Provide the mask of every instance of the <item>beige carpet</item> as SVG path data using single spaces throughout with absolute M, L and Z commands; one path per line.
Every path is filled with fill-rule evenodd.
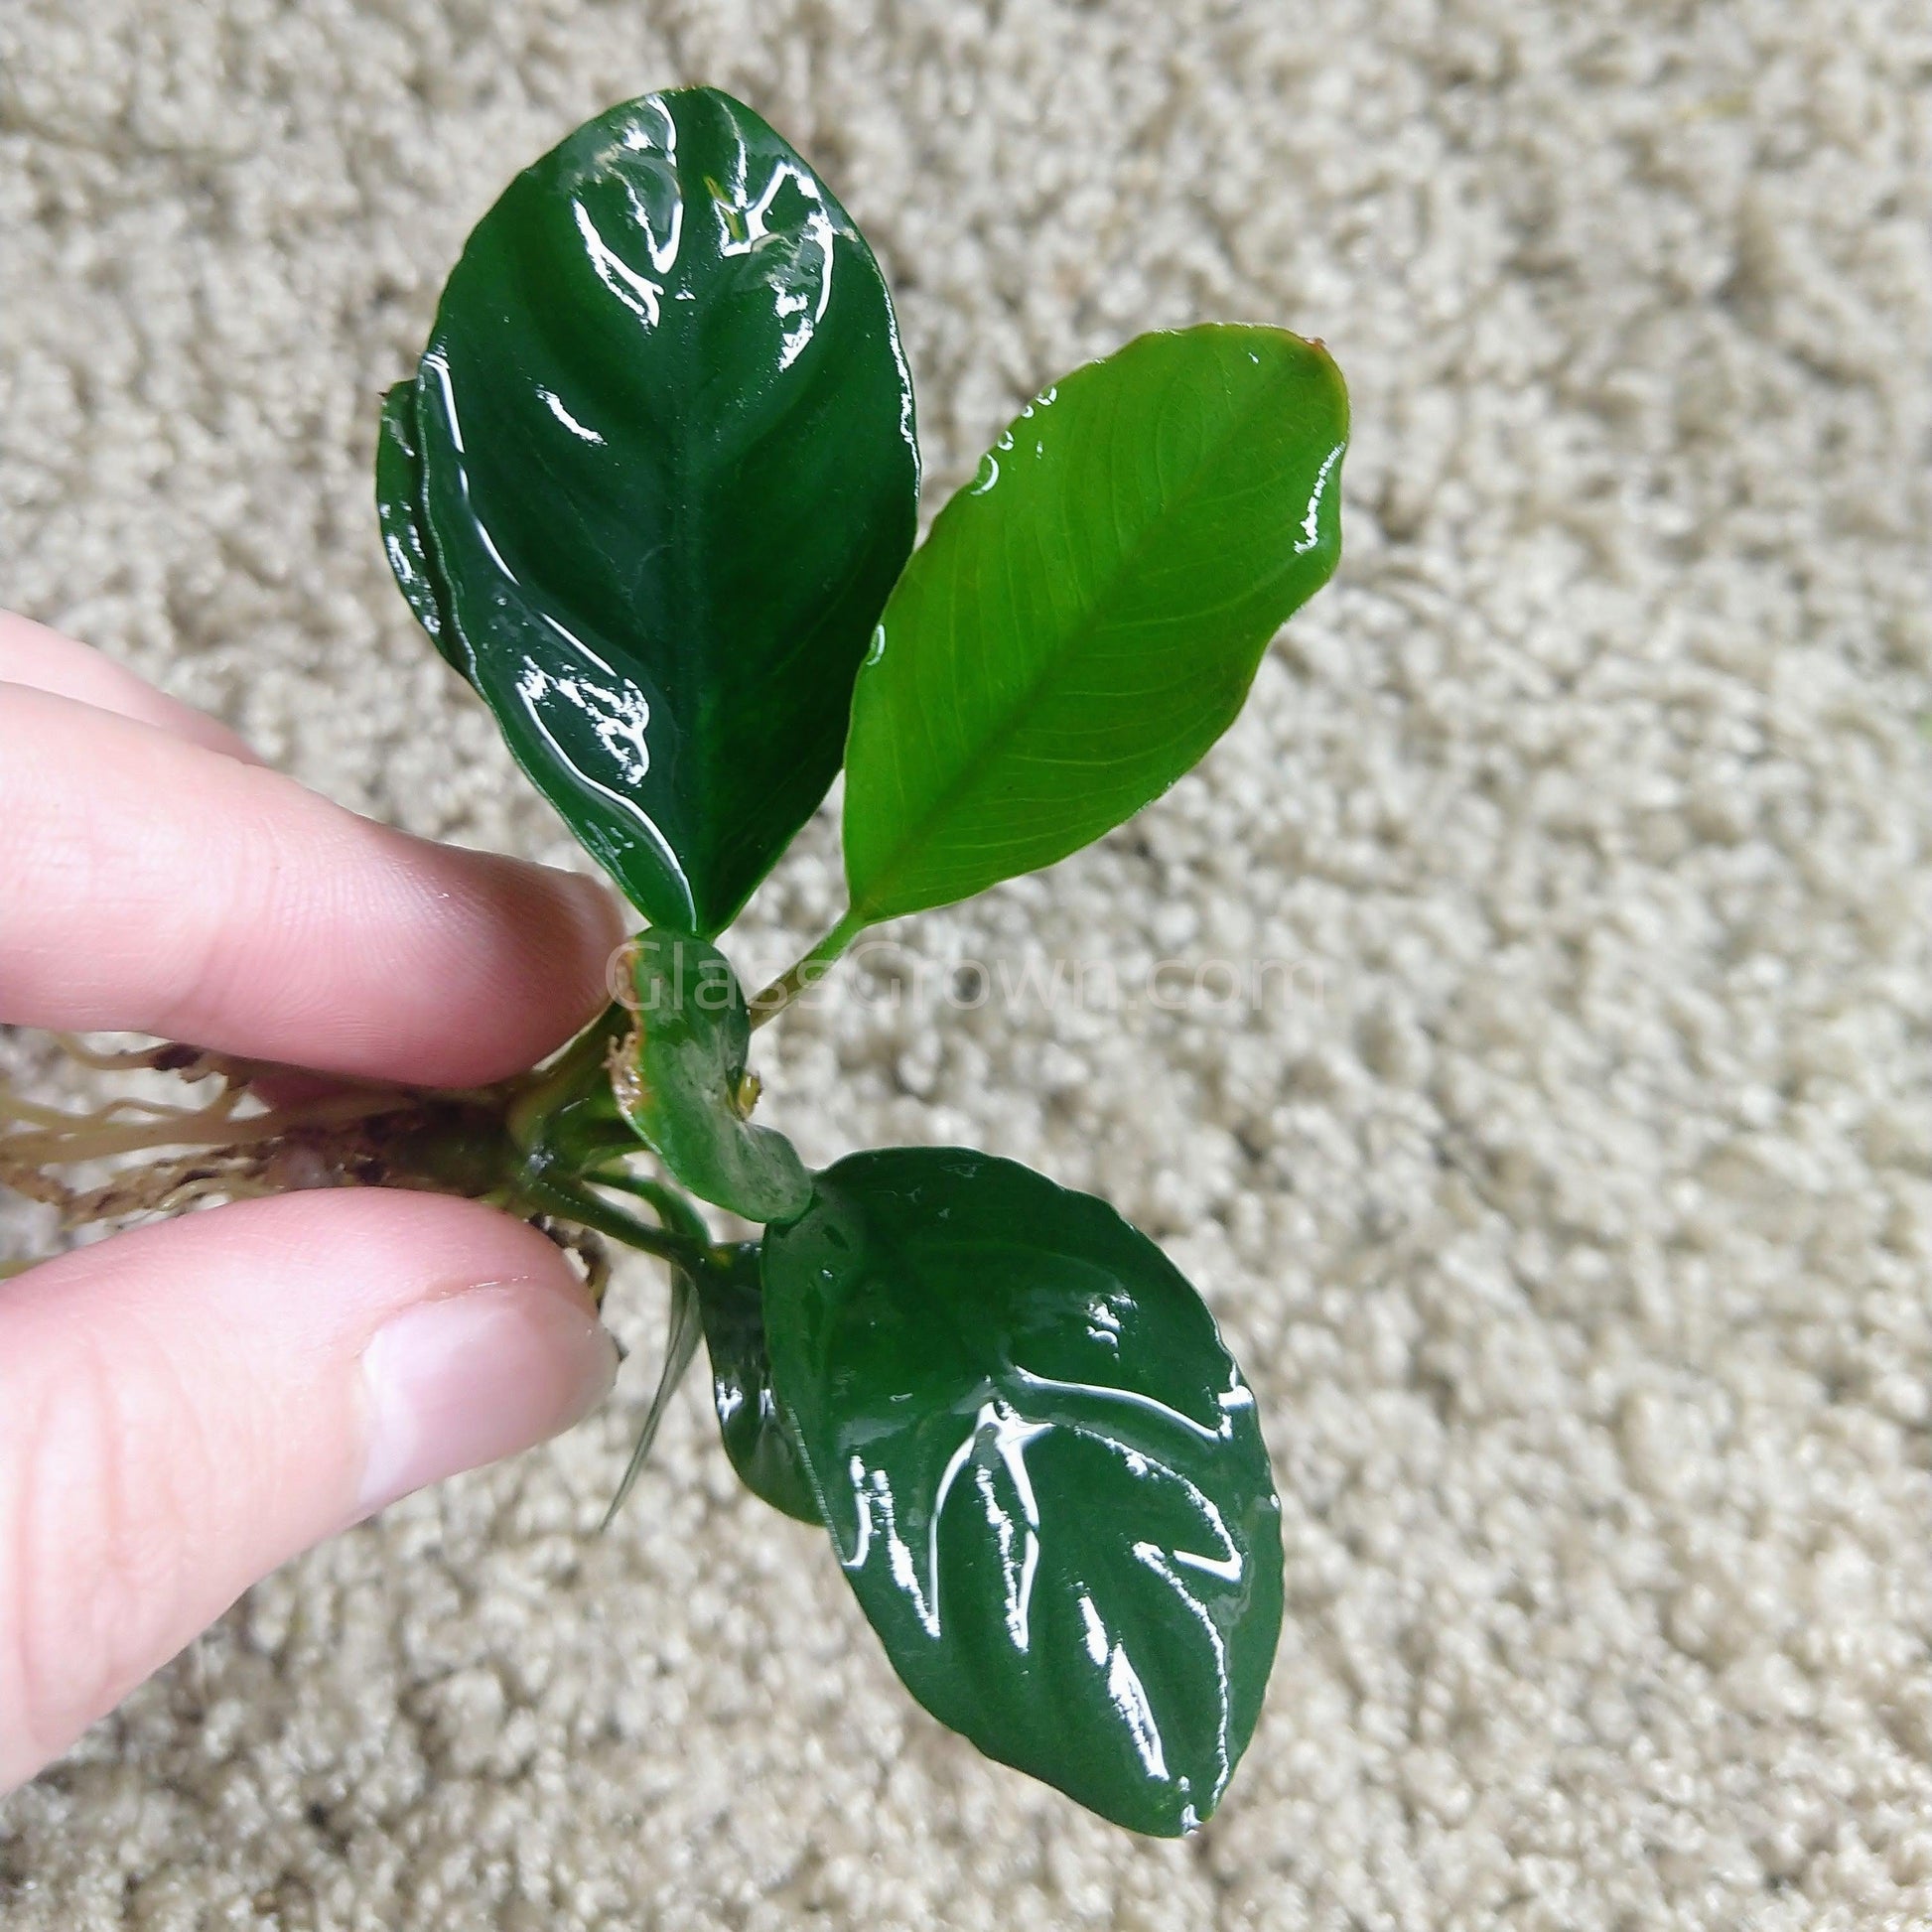
M 1263 1726 L 1218 1820 L 1189 1845 L 1137 1843 L 942 1733 L 900 1695 L 818 1538 L 737 1494 L 693 1383 L 619 1533 L 589 1541 L 649 1385 L 663 1291 L 645 1270 L 621 1280 L 618 1321 L 639 1349 L 611 1410 L 562 1445 L 413 1503 L 281 1574 L 0 1817 L 0 1923 L 9 1932 L 631 1932 L 642 1927 L 1679 1928 L 1932 1925 L 1932 38 L 1920 0 L 8 0 L 0 16 L 0 601 L 71 629 L 228 717 L 308 781 L 420 830 L 557 859 L 566 846 L 385 581 L 366 481 L 378 390 L 407 368 L 464 233 L 514 168 L 615 97 L 699 77 L 743 93 L 821 164 L 878 245 L 899 297 L 936 502 L 1035 385 L 1139 329 L 1214 316 L 1277 320 L 1329 341 L 1356 396 L 1342 576 L 1272 652 L 1248 714 L 1195 777 L 1095 852 L 899 934 L 923 959 L 985 961 L 996 997 L 922 1022 L 877 995 L 787 1023 L 764 1053 L 769 1113 L 817 1160 L 864 1142 L 971 1141 L 1110 1194 L 1203 1285 L 1259 1389 L 1286 1509 L 1290 1617 Z M 1262 1002 L 1104 1016 L 1003 997 L 1027 960 L 1292 960 Z M 823 816 L 732 942 L 748 975 L 778 964 L 837 910 L 834 822 Z

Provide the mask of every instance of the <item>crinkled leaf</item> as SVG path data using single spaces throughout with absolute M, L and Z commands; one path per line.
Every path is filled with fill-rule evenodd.
M 822 181 L 756 113 L 717 90 L 696 88 L 649 95 L 602 113 L 517 177 L 476 227 L 445 289 L 410 400 L 386 405 L 377 475 L 386 548 L 411 608 L 493 710 L 513 755 L 651 920 L 711 934 L 725 926 L 823 795 L 840 761 L 854 673 L 913 535 L 918 485 L 911 392 L 887 289 L 866 243 Z
M 1324 348 L 1277 329 L 1211 325 L 1144 338 L 1065 378 L 1028 407 L 983 461 L 978 480 L 951 498 L 894 590 L 854 692 L 844 811 L 845 857 L 855 918 L 867 923 L 953 900 L 1069 855 L 1155 798 L 1195 762 L 1235 718 L 1272 632 L 1331 575 L 1339 552 L 1339 469 L 1347 432 L 1346 391 Z
M 621 1110 L 678 1182 L 700 1197 L 757 1222 L 782 1221 L 802 1211 L 810 1197 L 811 1179 L 785 1136 L 748 1121 L 753 1090 L 746 1080 L 750 1028 L 744 992 L 727 959 L 707 940 L 652 928 L 633 941 L 634 1034 L 618 1048 L 613 1085 Z
M 855 1154 L 819 1175 L 809 1211 L 764 1238 L 765 1316 L 773 1380 L 853 1588 L 906 1685 L 928 1710 L 994 1756 L 1043 1778 L 1116 1823 L 1163 1836 L 1188 1831 L 1213 1810 L 1254 1727 L 1283 1613 L 1279 1510 L 1251 1396 L 1198 1297 L 1158 1248 L 1106 1206 L 1007 1161 L 955 1149 L 907 1149 Z
M 763 1317 L 759 1243 L 736 1246 L 728 1268 L 707 1271 L 699 1283 L 700 1307 L 712 1373 L 714 1401 L 724 1446 L 740 1477 L 755 1494 L 782 1512 L 816 1526 L 822 1519 L 799 1454 L 772 1395 Z

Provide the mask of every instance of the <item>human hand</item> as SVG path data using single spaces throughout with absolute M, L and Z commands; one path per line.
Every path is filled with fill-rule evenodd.
M 432 1194 L 345 1189 L 242 1202 L 115 1236 L 0 1282 L 0 1794 L 33 1775 L 266 1573 L 297 1552 L 422 1485 L 523 1449 L 578 1420 L 611 1386 L 616 1349 L 563 1254 L 525 1224 L 475 1202 Z M 623 933 L 616 901 L 594 882 L 515 861 L 441 847 L 360 818 L 264 766 L 234 736 L 87 649 L 25 620 L 0 616 L 0 1021 L 49 1029 L 133 1031 L 335 1073 L 432 1085 L 476 1085 L 521 1070 L 564 1041 L 604 1005 L 604 962 Z

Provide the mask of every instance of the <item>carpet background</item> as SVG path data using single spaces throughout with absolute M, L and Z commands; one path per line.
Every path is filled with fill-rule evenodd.
M 1932 30 L 1912 0 L 9 0 L 0 30 L 0 595 L 222 714 L 309 783 L 420 831 L 562 861 L 570 849 L 386 583 L 368 497 L 377 393 L 408 367 L 465 232 L 514 169 L 614 98 L 696 78 L 742 93 L 816 160 L 876 243 L 900 302 L 935 505 L 1039 383 L 1141 329 L 1215 317 L 1277 320 L 1329 341 L 1355 395 L 1341 576 L 1271 651 L 1247 714 L 1200 769 L 1137 822 L 1054 872 L 896 931 L 926 960 L 1291 958 L 1298 990 L 1249 1012 L 898 1011 L 853 999 L 760 1035 L 769 1113 L 818 1161 L 861 1143 L 970 1141 L 1109 1195 L 1202 1285 L 1260 1392 L 1285 1503 L 1290 1616 L 1263 1725 L 1219 1819 L 1188 1845 L 1136 1843 L 942 1733 L 901 1696 L 817 1538 L 736 1493 L 693 1379 L 621 1529 L 588 1541 L 648 1392 L 663 1291 L 645 1270 L 621 1279 L 617 1320 L 639 1350 L 609 1410 L 560 1445 L 412 1502 L 286 1570 L 0 1815 L 0 1923 L 10 1932 L 548 1932 L 669 1927 L 1764 1927 L 1932 1925 Z M 826 812 L 730 942 L 748 978 L 783 962 L 838 910 L 835 820 Z

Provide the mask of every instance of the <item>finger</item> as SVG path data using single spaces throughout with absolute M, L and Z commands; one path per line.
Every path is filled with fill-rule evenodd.
M 514 1451 L 572 1424 L 609 1391 L 616 1349 L 559 1250 L 529 1227 L 471 1201 L 371 1189 L 294 1195 L 225 1207 L 131 1233 L 47 1263 L 0 1287 L 0 1794 L 33 1774 L 277 1564 L 414 1488 Z
M 449 1086 L 481 1083 L 527 1067 L 587 1022 L 606 1001 L 605 963 L 623 930 L 614 897 L 592 880 L 503 858 L 438 846 L 355 815 L 266 767 L 239 763 L 153 728 L 16 685 L 0 689 L 0 1020 L 51 1029 L 140 1031 L 245 1056 L 290 1061 L 331 1072 Z
M 161 692 L 107 656 L 31 620 L 0 611 L 0 682 L 14 683 L 56 694 L 158 728 L 214 752 L 249 762 L 259 762 L 253 751 L 229 728 Z

